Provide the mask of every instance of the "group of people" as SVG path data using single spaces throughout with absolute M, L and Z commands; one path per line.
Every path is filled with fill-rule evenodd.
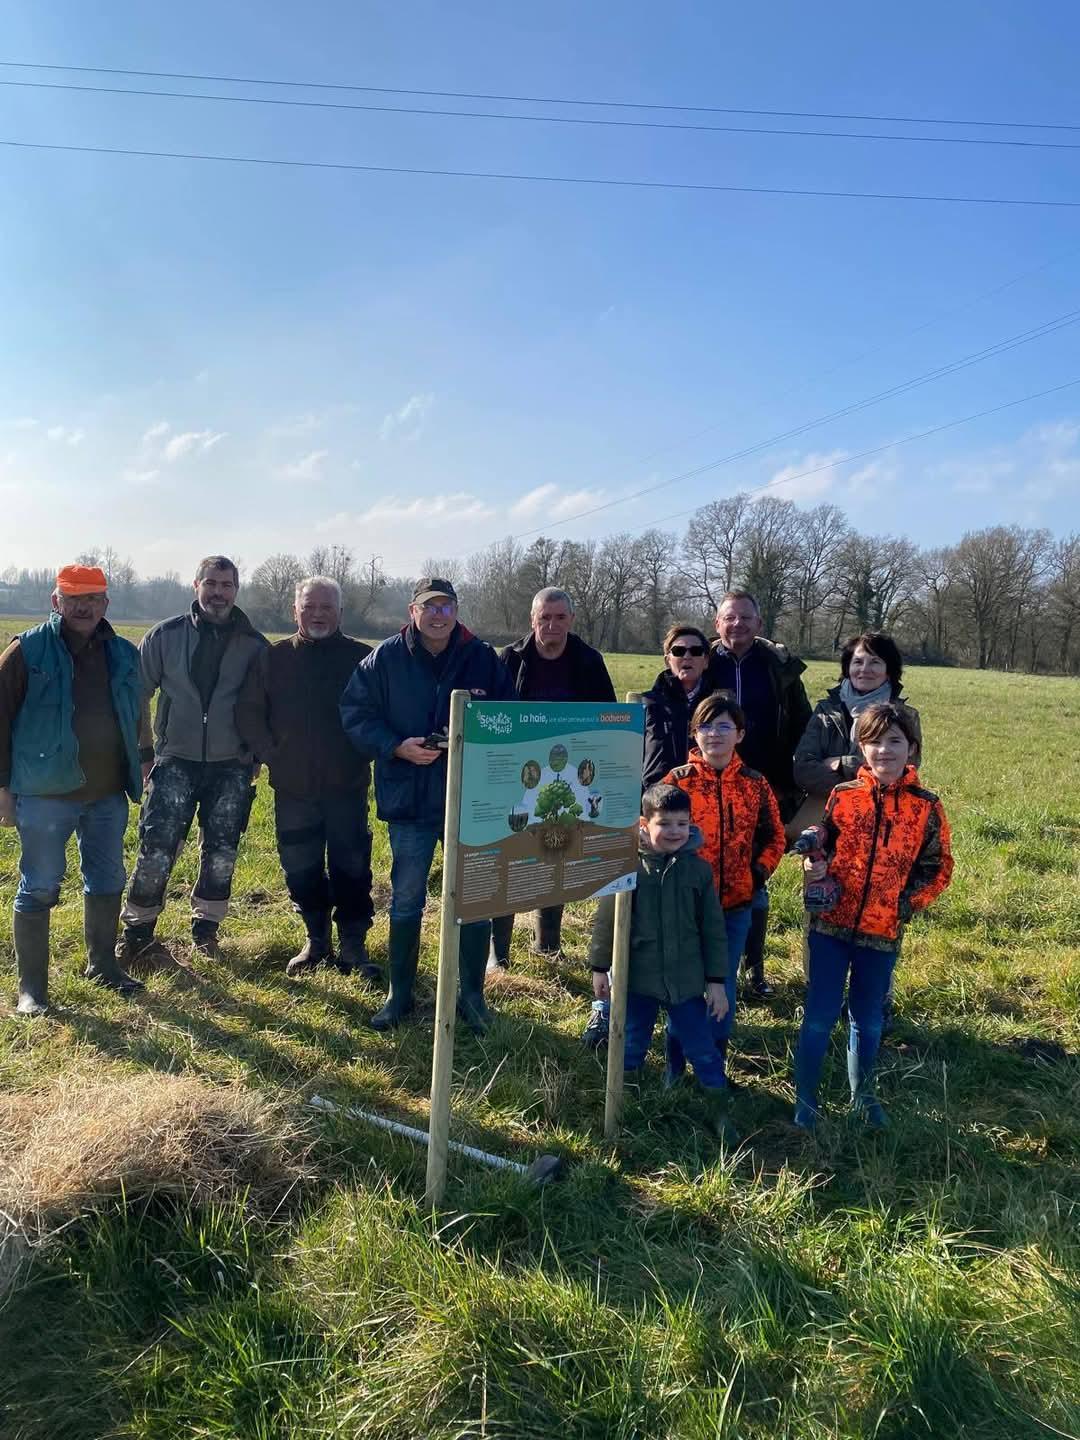
M 453 689 L 494 700 L 611 702 L 616 694 L 602 656 L 575 634 L 572 598 L 551 586 L 533 598 L 529 635 L 498 653 L 461 624 L 453 582 L 434 575 L 417 582 L 403 629 L 374 648 L 342 632 L 342 591 L 332 578 L 312 575 L 295 587 L 296 634 L 270 645 L 238 607 L 239 573 L 227 556 L 213 555 L 199 562 L 190 610 L 150 628 L 137 649 L 109 626 L 107 580 L 100 568 L 75 564 L 59 570 L 49 619 L 15 639 L 0 656 L 0 824 L 16 825 L 21 849 L 13 922 L 20 1015 L 40 1015 L 48 1006 L 49 924 L 64 875 L 66 842 L 76 835 L 83 882 L 87 978 L 128 996 L 160 944 L 154 935 L 173 867 L 197 818 L 201 861 L 191 898 L 193 953 L 214 957 L 260 768 L 269 766 L 279 859 L 306 938 L 285 969 L 295 979 L 328 965 L 379 984 L 384 974 L 366 949 L 373 908 L 368 793 L 373 765 L 377 815 L 387 826 L 392 861 L 386 1001 L 369 1022 L 378 1031 L 398 1026 L 412 1010 L 428 875 L 444 827 L 446 730 Z M 664 668 L 646 695 L 639 868 L 633 910 L 625 1066 L 641 1067 L 661 1006 L 667 1010 L 667 1074 L 674 1083 L 690 1061 L 701 1084 L 722 1099 L 730 1090 L 725 1059 L 736 1007 L 736 972 L 744 956 L 749 995 L 766 1001 L 773 992 L 764 973 L 769 879 L 793 837 L 820 821 L 822 844 L 804 861 L 809 882 L 833 876 L 836 904 L 809 919 L 807 1002 L 796 1062 L 798 1123 L 811 1129 L 818 1113 L 817 1078 L 849 973 L 852 1098 L 872 1123 L 884 1122 L 870 1079 L 903 921 L 947 885 L 952 863 L 941 803 L 918 783 L 919 721 L 900 693 L 901 655 L 887 635 L 865 634 L 848 643 L 841 657 L 841 683 L 811 712 L 798 659 L 765 638 L 753 595 L 733 590 L 719 602 L 713 639 L 694 625 L 675 625 L 664 639 Z M 461 926 L 459 1014 L 477 1033 L 486 1029 L 485 975 L 509 964 L 513 915 Z M 595 1002 L 585 1038 L 593 1046 L 606 1040 L 613 898 L 600 904 L 591 941 Z M 533 947 L 544 956 L 560 953 L 562 909 L 550 906 L 533 918 Z M 130 803 L 141 802 L 137 857 L 125 898 L 123 843 Z

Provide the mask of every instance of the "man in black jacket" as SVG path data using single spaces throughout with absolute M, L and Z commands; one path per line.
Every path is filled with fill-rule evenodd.
M 369 1022 L 377 1031 L 396 1027 L 412 1009 L 428 873 L 444 829 L 447 769 L 445 738 L 453 689 L 467 689 L 481 699 L 508 700 L 514 696 L 510 679 L 496 652 L 459 623 L 456 591 L 449 580 L 426 576 L 417 582 L 409 609 L 410 621 L 398 634 L 384 641 L 358 665 L 343 695 L 340 708 L 345 734 L 363 757 L 374 761 L 377 814 L 387 825 L 392 856 L 389 958 L 390 990 L 387 1003 Z M 461 925 L 459 1010 L 467 1024 L 476 1031 L 485 1029 L 490 1017 L 482 995 L 490 930 L 488 921 L 479 921 Z
M 793 755 L 812 713 L 802 679 L 805 664 L 785 648 L 762 637 L 762 619 L 755 597 L 746 590 L 732 590 L 721 597 L 715 620 L 717 634 L 709 672 L 712 686 L 733 691 L 747 718 L 747 729 L 738 751 L 747 764 L 765 774 L 776 796 L 782 819 L 788 821 L 802 799 L 793 779 Z M 769 902 L 768 889 L 763 886 L 754 894 L 745 958 L 749 996 L 759 999 L 769 999 L 774 991 L 765 978 L 764 961 Z
M 250 667 L 236 707 L 236 728 L 251 751 L 267 762 L 275 799 L 275 826 L 278 852 L 291 899 L 305 926 L 307 941 L 285 968 L 289 978 L 299 978 L 327 962 L 376 982 L 382 975 L 366 954 L 366 936 L 373 918 L 370 832 L 366 813 L 370 765 L 349 742 L 342 727 L 339 704 L 345 686 L 371 646 L 341 633 L 342 595 L 339 584 L 327 576 L 314 576 L 297 583 L 294 607 L 298 633 L 263 650 Z M 337 926 L 338 948 L 335 956 L 331 931 L 331 911 Z
M 140 820 L 138 856 L 122 913 L 124 930 L 116 951 L 121 964 L 133 964 L 151 945 L 173 866 L 198 810 L 200 830 L 200 871 L 192 893 L 192 941 L 196 952 L 215 957 L 219 926 L 227 913 L 238 846 L 249 819 L 255 757 L 235 729 L 235 703 L 250 664 L 267 643 L 235 603 L 239 585 L 237 567 L 225 556 L 215 555 L 200 561 L 194 583 L 195 598 L 189 611 L 155 625 L 143 638 L 139 647 L 142 684 L 147 701 L 160 689 L 154 724 L 155 743 Z
M 572 632 L 574 613 L 572 600 L 566 591 L 549 586 L 536 593 L 531 606 L 531 634 L 503 650 L 500 657 L 512 676 L 517 699 L 543 701 L 615 702 L 616 695 L 602 655 Z M 559 955 L 563 906 L 542 907 L 534 916 L 533 949 L 539 954 L 553 958 Z M 504 916 L 493 921 L 490 968 L 508 966 L 514 916 Z

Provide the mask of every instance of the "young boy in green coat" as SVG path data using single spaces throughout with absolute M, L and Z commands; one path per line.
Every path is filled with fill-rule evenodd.
M 696 854 L 701 835 L 691 825 L 689 796 L 673 784 L 652 785 L 643 793 L 636 889 L 633 893 L 624 1063 L 627 1074 L 641 1069 L 649 1048 L 659 1011 L 665 1008 L 673 1034 L 677 1035 L 701 1085 L 708 1091 L 727 1097 L 723 1064 L 712 1039 L 707 1016 L 722 1020 L 729 1005 L 725 989 L 728 961 L 725 923 L 709 865 Z M 602 898 L 593 927 L 590 951 L 594 996 L 601 1000 L 609 999 L 615 896 Z

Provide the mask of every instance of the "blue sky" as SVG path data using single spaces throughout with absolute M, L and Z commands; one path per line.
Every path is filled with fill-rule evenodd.
M 1080 211 L 587 187 L 247 166 L 0 148 L 0 564 L 57 564 L 89 545 L 113 544 L 147 574 L 190 567 L 205 551 L 235 552 L 249 568 L 269 552 L 340 541 L 402 573 L 537 528 L 582 538 L 655 525 L 682 533 L 686 512 L 720 495 L 768 483 L 803 503 L 833 500 L 863 529 L 939 545 L 985 523 L 1045 524 L 1061 534 L 1080 524 L 1080 386 L 857 462 L 845 457 L 1080 377 L 1079 325 L 640 499 L 624 497 L 1080 308 Z M 142 3 L 0 2 L 0 59 L 519 95 L 590 97 L 692 105 L 1080 123 L 1075 87 L 1080 11 L 1065 3 L 871 6 L 507 3 Z M 1080 199 L 1080 151 L 581 127 L 244 105 L 0 87 L 0 139 L 424 167 L 787 187 Z M 185 89 L 163 82 L 0 68 L 0 78 Z M 1078 132 L 941 130 L 921 132 L 1080 142 Z M 320 92 L 188 84 L 209 92 L 320 99 Z M 437 106 L 454 103 L 335 93 L 321 98 Z M 732 123 L 828 128 L 829 123 L 731 118 Z M 581 521 L 566 517 L 619 500 Z

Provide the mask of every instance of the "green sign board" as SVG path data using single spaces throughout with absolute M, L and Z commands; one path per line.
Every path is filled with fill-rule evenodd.
M 580 703 L 470 701 L 465 711 L 457 884 L 457 919 L 470 921 L 579 900 L 634 887 L 636 878 L 644 719 L 641 705 Z

